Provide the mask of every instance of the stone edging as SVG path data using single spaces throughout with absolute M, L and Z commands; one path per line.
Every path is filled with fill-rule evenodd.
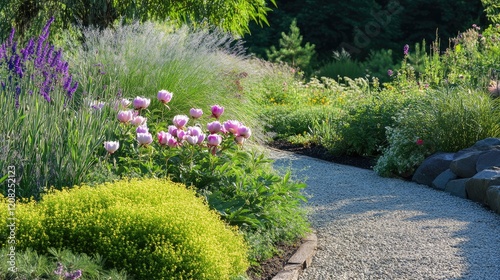
M 312 259 L 316 252 L 317 248 L 317 238 L 316 234 L 312 233 L 302 239 L 303 243 L 301 245 L 294 254 L 287 262 L 282 270 L 277 275 L 272 278 L 272 280 L 297 280 L 301 271 L 311 265 Z

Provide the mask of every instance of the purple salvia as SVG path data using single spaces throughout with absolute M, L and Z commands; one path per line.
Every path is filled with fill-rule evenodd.
M 75 82 L 73 86 L 68 92 L 67 96 L 71 99 L 74 93 L 74 91 L 75 93 L 78 87 L 78 82 Z
M 58 67 L 57 67 L 61 57 L 62 51 L 60 48 L 58 51 L 56 51 L 55 55 L 52 60 L 51 62 L 50 60 L 50 67 L 55 68 L 56 68 L 57 71 L 58 69 Z
M 18 86 L 16 86 L 15 101 L 15 105 L 16 109 L 18 109 L 20 105 L 19 102 L 19 97 L 21 92 L 21 88 Z
M 67 91 L 69 91 L 71 87 L 72 79 L 72 75 L 69 75 L 65 80 L 63 86 L 63 88 Z
M 14 42 L 12 45 L 11 50 L 12 48 L 12 54 L 18 53 L 17 52 L 17 42 Z
M 7 44 L 9 45 L 7 46 L 12 46 L 15 32 L 15 28 L 12 28 Z

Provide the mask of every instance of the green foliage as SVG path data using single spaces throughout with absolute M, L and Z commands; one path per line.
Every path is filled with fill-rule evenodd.
M 68 250 L 61 250 L 49 249 L 49 256 L 39 254 L 29 248 L 23 251 L 15 250 L 17 273 L 9 272 L 9 259 L 10 249 L 6 247 L 0 250 L 0 279 L 23 280 L 34 280 L 43 279 L 60 280 L 66 273 L 71 274 L 79 273 L 76 271 L 82 271 L 82 276 L 77 279 L 86 280 L 121 280 L 130 279 L 125 272 L 119 272 L 114 269 L 109 270 L 103 269 L 103 259 L 98 255 L 94 257 L 90 257 L 85 254 L 74 254 Z
M 263 111 L 263 116 L 265 119 L 266 125 L 266 129 L 270 132 L 276 133 L 275 138 L 280 139 L 287 138 L 294 135 L 307 134 L 311 129 L 313 124 L 318 120 L 324 119 L 326 114 L 324 106 L 274 106 Z
M 319 141 L 319 143 L 335 154 L 349 154 L 369 156 L 377 155 L 380 147 L 386 145 L 385 128 L 393 123 L 392 116 L 409 102 L 407 97 L 401 95 L 397 92 L 386 90 L 379 91 L 377 88 L 370 88 L 368 86 L 364 90 L 363 96 L 357 100 L 348 97 L 349 102 L 343 106 L 340 113 L 334 114 L 316 123 L 313 127 L 313 133 Z
M 348 52 L 343 49 L 339 52 L 335 51 L 333 53 L 333 60 L 320 68 L 318 76 L 322 77 L 326 77 L 335 79 L 339 78 L 348 77 L 352 79 L 360 77 L 364 77 L 366 73 L 362 65 L 355 60 L 353 60 Z
M 428 156 L 434 152 L 454 152 L 469 147 L 479 140 L 489 137 L 500 137 L 500 130 L 498 100 L 494 100 L 482 92 L 473 91 L 462 88 L 451 88 L 453 89 L 429 90 L 419 99 L 413 100 L 411 104 L 396 115 L 394 125 L 387 128 L 389 146 L 384 150 L 383 155 L 378 161 L 375 169 L 381 176 L 402 175 L 411 175 L 421 162 Z M 416 145 L 417 138 L 423 140 L 423 145 Z
M 136 279 L 224 279 L 243 274 L 247 268 L 247 249 L 242 236 L 224 224 L 217 213 L 210 211 L 202 199 L 196 197 L 194 190 L 188 190 L 185 186 L 158 179 L 147 179 L 143 180 L 124 180 L 95 187 L 85 186 L 69 190 L 55 191 L 44 196 L 38 204 L 16 203 L 16 217 L 19 221 L 16 234 L 16 248 L 22 249 L 31 248 L 39 253 L 46 253 L 48 248 L 53 247 L 57 249 L 67 248 L 76 253 L 98 254 L 104 258 L 106 267 L 122 269 Z M 5 217 L 6 211 L 2 211 L 2 221 Z M 37 223 L 30 224 L 31 219 Z M 7 209 L 5 203 L 2 208 Z
M 134 1 L 130 0 L 120 1 L 106 0 L 102 1 L 80 0 L 50 0 L 41 2 L 21 0 L 0 0 L 0 7 L 0 38 L 6 37 L 12 25 L 23 33 L 30 33 L 40 27 L 49 17 L 53 16 L 57 18 L 55 33 L 59 34 L 73 25 L 79 25 L 83 27 L 95 26 L 101 30 L 110 27 L 119 20 L 126 23 L 138 20 L 144 22 L 151 20 L 163 21 L 168 18 L 170 22 L 179 24 L 190 23 L 194 26 L 203 27 L 217 27 L 229 32 L 240 35 L 249 32 L 248 26 L 251 21 L 260 25 L 267 24 L 267 13 L 271 10 L 267 4 L 276 5 L 275 0 L 266 1 L 262 0 L 224 0 L 207 2 L 203 1 L 174 0 Z
M 484 7 L 484 10 L 488 19 L 491 23 L 500 23 L 500 3 L 494 0 L 481 0 L 482 3 Z
M 391 49 L 395 51 L 395 59 L 400 59 L 403 55 L 399 51 L 404 44 L 412 45 L 425 39 L 428 43 L 434 41 L 437 29 L 444 45 L 448 44 L 449 39 L 457 36 L 457 31 L 466 29 L 474 23 L 482 26 L 486 25 L 486 21 L 481 0 L 459 0 L 455 1 L 441 0 L 434 1 L 424 0 L 395 0 L 387 1 L 365 0 L 335 0 L 331 1 L 317 0 L 277 0 L 278 8 L 268 15 L 269 25 L 263 28 L 255 24 L 250 25 L 251 33 L 245 35 L 246 46 L 254 53 L 261 57 L 265 57 L 265 49 L 278 44 L 281 32 L 287 31 L 292 20 L 297 19 L 301 31 L 304 36 L 304 41 L 314 44 L 320 61 L 329 60 L 332 51 L 344 48 L 355 58 L 360 61 L 364 60 L 372 50 Z
M 369 75 L 378 79 L 381 84 L 390 81 L 390 78 L 388 74 L 388 70 L 390 69 L 394 71 L 399 67 L 394 63 L 392 50 L 381 49 L 375 51 L 371 50 L 368 56 L 364 62 L 361 63 L 363 67 Z
M 314 44 L 307 43 L 302 47 L 302 42 L 303 36 L 300 35 L 300 31 L 297 25 L 296 19 L 291 23 L 289 33 L 287 34 L 283 32 L 281 34 L 281 38 L 279 41 L 279 50 L 275 46 L 271 46 L 269 51 L 266 52 L 269 60 L 275 62 L 283 62 L 287 63 L 293 67 L 296 67 L 304 71 L 310 70 L 310 64 L 315 52 L 314 48 L 315 48 Z

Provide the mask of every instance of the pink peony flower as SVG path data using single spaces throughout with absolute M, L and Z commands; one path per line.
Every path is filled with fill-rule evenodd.
M 188 129 L 187 133 L 190 135 L 194 136 L 198 136 L 204 133 L 200 130 L 202 129 L 196 126 L 190 126 L 192 127 L 188 127 Z
M 203 114 L 203 113 L 202 109 L 191 108 L 190 111 L 190 116 L 194 118 L 195 119 L 196 119 L 200 118 Z
M 130 124 L 137 126 L 146 124 L 147 120 L 148 119 L 141 116 L 135 116 L 130 122 L 132 123 Z
M 198 138 L 197 144 L 200 144 L 205 140 L 206 136 L 205 134 L 201 134 L 197 136 Z
M 188 117 L 185 115 L 175 115 L 173 119 L 173 123 L 178 129 L 182 129 L 187 123 L 189 121 L 189 117 Z
M 168 134 L 169 132 L 172 136 L 177 137 L 177 127 L 173 125 L 169 125 L 168 128 Z
M 159 143 L 162 145 L 167 145 L 171 147 L 173 147 L 177 146 L 177 142 L 174 136 L 167 132 L 161 131 L 157 134 L 157 135 Z
M 236 136 L 235 138 L 235 142 L 240 145 L 242 145 L 245 141 L 245 137 L 241 136 Z
M 129 110 L 125 111 L 119 111 L 117 115 L 118 120 L 122 123 L 126 123 L 132 120 L 133 118 L 133 112 Z
M 215 121 L 207 124 L 207 128 L 210 133 L 213 134 L 220 132 L 222 127 L 221 123 L 219 121 Z
M 237 136 L 241 136 L 245 138 L 246 139 L 247 139 L 251 136 L 251 132 L 250 128 L 249 128 L 245 126 L 241 125 L 238 129 L 237 134 Z
M 217 105 L 213 105 L 211 108 L 211 110 L 212 116 L 216 118 L 217 120 L 222 115 L 224 111 L 224 107 Z
M 146 109 L 150 104 L 150 99 L 142 97 L 136 97 L 135 99 L 134 97 L 133 103 L 132 101 L 134 109 L 138 110 L 142 109 Z
M 136 133 L 148 133 L 149 131 L 149 130 L 146 124 L 142 124 L 144 125 L 139 125 L 136 129 Z
M 186 131 L 182 130 L 177 130 L 177 138 L 182 141 L 183 140 L 185 140 L 185 137 L 189 135 Z
M 216 134 L 212 134 L 207 136 L 207 140 L 208 146 L 214 146 L 212 147 L 218 146 L 220 145 L 222 141 L 222 137 L 220 135 Z
M 198 136 L 187 135 L 185 138 L 185 139 L 189 144 L 193 145 L 197 144 L 198 140 Z
M 147 132 L 149 133 L 137 133 L 137 140 L 140 145 L 148 145 L 152 143 L 153 141 L 153 139 L 151 133 Z
M 119 142 L 117 141 L 108 141 L 104 142 L 104 148 L 111 154 L 115 152 L 119 147 Z
M 164 104 L 169 103 L 171 100 L 173 95 L 174 94 L 166 90 L 160 90 L 157 95 L 157 99 Z
M 233 134 L 237 134 L 238 132 L 238 130 L 241 125 L 242 124 L 238 121 L 234 120 L 227 120 L 227 121 L 223 123 L 225 130 Z

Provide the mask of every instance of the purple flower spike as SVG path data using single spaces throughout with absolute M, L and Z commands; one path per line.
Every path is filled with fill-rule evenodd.
M 405 56 L 409 54 L 409 45 L 407 44 L 405 45 L 403 51 L 404 49 L 404 54 Z

